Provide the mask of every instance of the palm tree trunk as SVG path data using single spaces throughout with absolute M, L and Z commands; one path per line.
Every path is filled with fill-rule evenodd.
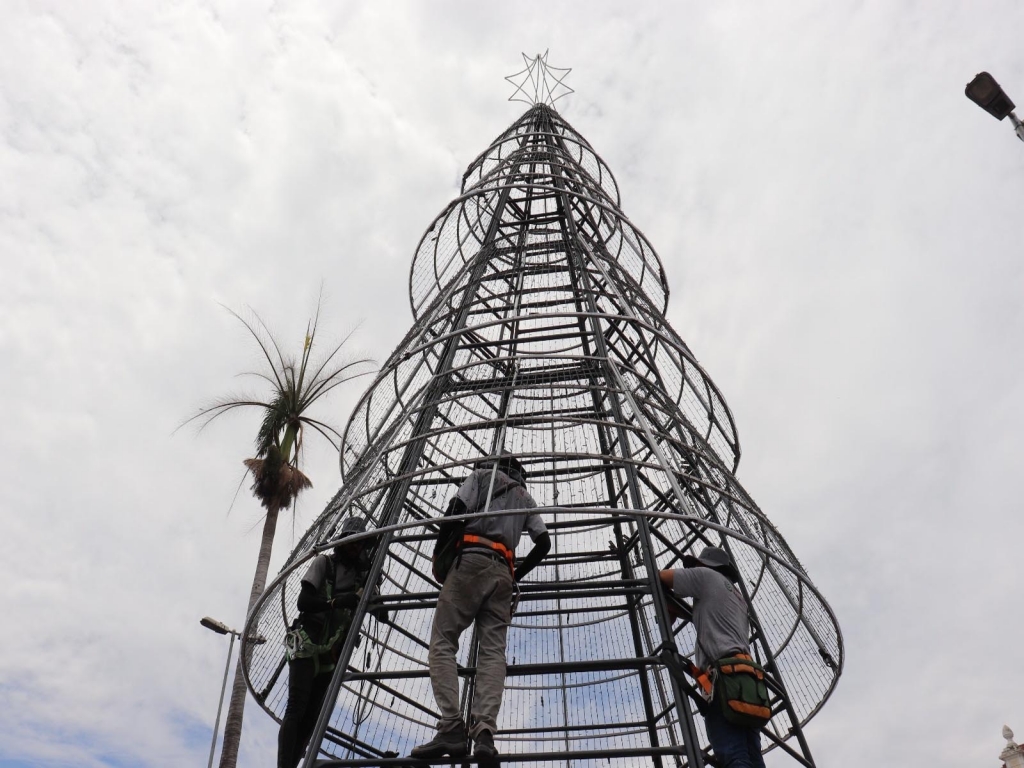
M 243 670 L 243 658 L 240 650 L 232 687 L 232 693 L 225 723 L 225 731 L 219 768 L 235 768 L 236 764 L 242 727 L 243 713 L 246 696 L 246 689 Z M 250 595 L 246 617 L 250 614 L 266 586 L 272 548 L 279 512 L 279 505 L 273 504 L 268 509 L 264 525 L 260 550 Z M 243 643 L 241 648 L 247 647 Z

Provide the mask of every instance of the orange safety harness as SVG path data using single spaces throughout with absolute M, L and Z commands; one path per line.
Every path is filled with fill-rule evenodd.
M 462 539 L 461 546 L 479 547 L 491 550 L 502 556 L 508 565 L 511 574 L 514 579 L 514 553 L 503 544 L 474 534 L 465 534 Z
M 745 672 L 754 675 L 757 679 L 762 680 L 764 676 L 763 672 L 754 666 L 742 664 L 732 664 L 730 665 L 721 665 L 720 667 L 723 673 L 727 674 L 731 674 L 735 672 Z M 737 653 L 728 658 L 742 659 L 749 661 L 753 661 L 752 657 L 748 654 Z
M 764 728 L 774 715 L 763 669 L 748 653 L 738 653 L 713 661 L 708 669 L 702 669 L 680 656 L 673 642 L 669 641 L 661 645 L 656 652 L 672 674 L 679 680 L 685 672 L 693 677 L 707 701 L 711 702 L 713 692 L 726 719 L 731 723 L 749 728 Z
M 710 697 L 712 690 L 712 682 L 710 676 L 710 670 L 703 670 L 691 662 L 690 664 L 689 671 L 696 681 L 707 697 Z

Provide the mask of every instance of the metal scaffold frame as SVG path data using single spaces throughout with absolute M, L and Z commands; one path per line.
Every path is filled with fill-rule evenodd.
M 751 651 L 770 675 L 774 717 L 762 732 L 762 748 L 784 750 L 798 765 L 815 766 L 802 729 L 833 691 L 844 664 L 843 642 L 836 618 L 780 534 L 735 479 L 740 450 L 733 418 L 720 392 L 664 317 L 669 293 L 661 261 L 646 238 L 621 212 L 615 177 L 582 136 L 551 105 L 538 102 L 469 165 L 460 195 L 427 228 L 412 263 L 409 291 L 415 322 L 359 402 L 346 428 L 341 455 L 342 488 L 300 542 L 249 618 L 244 636 L 263 635 L 269 643 L 243 646 L 248 686 L 267 713 L 280 720 L 287 696 L 287 669 L 281 640 L 295 617 L 300 580 L 313 556 L 334 546 L 343 520 L 357 514 L 369 519 L 374 553 L 369 580 L 382 583 L 379 596 L 363 595 L 344 647 L 305 765 L 399 765 L 412 746 L 431 737 L 437 717 L 427 675 L 427 637 L 439 589 L 429 567 L 437 521 L 451 496 L 480 459 L 504 448 L 519 457 L 554 541 L 551 553 L 522 585 L 521 602 L 509 633 L 507 687 L 495 740 L 504 763 L 693 767 L 713 763 L 692 683 L 669 671 L 667 647 L 692 657 L 696 640 L 691 622 L 671 623 L 657 575 L 708 545 L 725 547 L 735 562 L 751 611 Z M 465 713 L 471 710 L 477 639 L 467 632 L 458 651 Z M 386 606 L 390 621 L 378 623 L 367 611 Z

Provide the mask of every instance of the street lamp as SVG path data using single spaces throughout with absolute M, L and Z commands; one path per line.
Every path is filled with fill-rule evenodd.
M 1019 139 L 1024 140 L 1024 124 L 1014 113 L 1015 105 L 991 75 L 987 72 L 981 72 L 965 87 L 965 95 L 972 101 L 1000 121 L 1009 116 Z
M 230 634 L 231 638 L 218 706 L 213 733 L 208 768 L 212 768 L 224 696 L 230 665 L 233 646 L 236 637 L 240 637 L 240 633 L 219 621 L 207 616 L 200 619 L 200 625 L 218 634 Z M 256 635 L 248 637 L 248 642 L 259 644 L 265 643 L 266 639 L 260 635 Z

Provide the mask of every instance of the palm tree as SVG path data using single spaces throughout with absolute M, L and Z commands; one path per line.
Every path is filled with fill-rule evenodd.
M 311 365 L 311 357 L 318 326 L 320 307 L 318 302 L 316 314 L 308 324 L 300 361 L 285 355 L 262 319 L 257 314 L 253 323 L 228 309 L 247 329 L 259 346 L 265 366 L 262 370 L 242 374 L 257 377 L 270 385 L 265 398 L 231 396 L 216 401 L 202 409 L 184 423 L 202 419 L 200 431 L 216 418 L 234 409 L 255 407 L 262 411 L 262 420 L 255 440 L 256 456 L 243 462 L 253 479 L 252 492 L 266 510 L 259 554 L 248 603 L 247 617 L 265 588 L 273 543 L 280 511 L 289 508 L 300 492 L 313 485 L 299 467 L 304 428 L 312 428 L 338 449 L 341 435 L 335 428 L 310 416 L 308 412 L 314 403 L 344 382 L 372 371 L 356 369 L 373 362 L 367 359 L 345 360 L 338 356 L 351 334 L 345 338 L 317 363 Z M 232 693 L 226 720 L 220 768 L 235 768 L 240 740 L 246 691 L 240 653 L 233 682 Z

